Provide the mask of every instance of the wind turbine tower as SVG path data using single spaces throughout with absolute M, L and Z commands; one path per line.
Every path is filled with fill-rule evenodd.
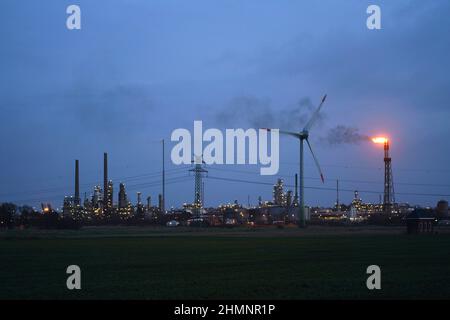
M 319 172 L 322 183 L 324 183 L 324 178 L 318 161 L 312 149 L 311 145 L 309 141 L 309 132 L 311 128 L 316 121 L 318 117 L 320 111 L 326 99 L 327 95 L 325 94 L 322 99 L 319 105 L 308 122 L 305 126 L 302 131 L 298 132 L 294 132 L 279 130 L 280 133 L 292 136 L 299 139 L 300 145 L 299 143 L 300 169 L 300 207 L 299 227 L 306 227 L 305 212 L 304 185 L 304 141 L 306 141 L 311 153 L 317 168 Z M 269 131 L 271 129 L 265 129 Z

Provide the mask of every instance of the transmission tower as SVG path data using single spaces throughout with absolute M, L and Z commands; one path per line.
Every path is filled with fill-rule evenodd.
M 189 171 L 194 173 L 195 180 L 195 184 L 194 207 L 194 215 L 199 217 L 202 207 L 203 209 L 203 193 L 204 189 L 202 181 L 203 176 L 209 172 L 203 168 L 203 164 L 206 164 L 203 160 L 203 156 L 194 156 L 193 164 L 194 162 L 194 168 L 190 169 Z

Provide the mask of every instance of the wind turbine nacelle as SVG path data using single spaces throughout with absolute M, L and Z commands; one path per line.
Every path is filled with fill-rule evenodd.
M 309 136 L 309 132 L 306 130 L 304 130 L 300 132 L 300 138 L 303 139 L 307 139 Z

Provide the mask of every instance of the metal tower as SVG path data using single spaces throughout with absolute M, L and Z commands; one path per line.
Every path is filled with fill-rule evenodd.
M 194 156 L 195 160 L 191 161 L 195 164 L 194 168 L 189 170 L 189 171 L 194 173 L 195 180 L 195 184 L 194 207 L 194 215 L 198 216 L 199 215 L 200 215 L 201 208 L 203 207 L 203 188 L 202 179 L 204 175 L 208 172 L 207 170 L 203 168 L 203 164 L 205 164 L 205 163 L 202 156 Z
M 383 209 L 386 214 L 392 214 L 392 206 L 395 201 L 392 170 L 391 162 L 391 158 L 389 154 L 389 141 L 387 138 L 384 142 L 384 161 L 385 165 L 384 180 L 384 190 Z

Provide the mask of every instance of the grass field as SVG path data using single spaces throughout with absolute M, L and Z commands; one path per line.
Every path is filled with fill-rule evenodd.
M 301 230 L 297 228 L 279 230 L 272 228 L 252 230 L 243 229 L 171 230 L 164 228 L 86 228 L 79 231 L 0 231 L 0 299 L 323 299 L 382 299 L 401 298 L 412 299 L 450 298 L 450 234 L 440 234 L 427 236 L 407 236 L 402 229 L 390 229 L 382 228 L 370 230 L 331 228 Z M 382 290 L 369 291 L 366 287 L 366 267 L 373 264 L 380 265 L 382 272 Z M 80 265 L 82 272 L 82 290 L 66 290 L 66 267 L 72 264 Z

